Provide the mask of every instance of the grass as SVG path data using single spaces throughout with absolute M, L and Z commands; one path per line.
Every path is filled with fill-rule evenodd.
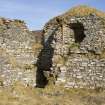
M 24 64 L 23 68 L 26 70 L 30 70 L 35 69 L 35 66 L 32 64 Z
M 9 56 L 9 62 L 7 63 L 10 63 L 12 67 L 12 68 L 16 68 L 17 66 L 17 62 L 15 57 L 13 56 Z
M 79 46 L 79 43 L 72 43 L 74 44 L 70 44 L 69 48 L 79 48 L 80 44 Z
M 64 57 L 60 56 L 61 55 L 57 55 L 55 56 L 54 57 L 54 61 L 52 61 L 56 64 L 64 65 L 65 64 L 65 60 Z
M 32 51 L 37 51 L 43 48 L 42 44 L 38 43 L 34 43 L 32 46 Z
M 105 101 L 105 90 L 100 91 L 100 92 L 95 90 L 83 89 L 66 89 L 61 86 L 60 87 L 58 86 L 50 85 L 43 89 L 39 88 L 26 87 L 19 82 L 15 82 L 13 86 L 6 88 L 0 88 L 0 105 L 104 105 Z
M 95 14 L 100 17 L 103 18 L 105 18 L 105 13 L 94 8 L 86 6 L 87 5 L 80 5 L 72 8 L 64 14 L 60 16 L 65 16 L 63 17 L 70 16 L 86 16 L 91 14 Z
M 105 48 L 100 55 L 100 59 L 104 59 L 105 57 Z
M 94 8 L 90 7 L 86 5 L 79 5 L 77 6 L 76 6 L 72 8 L 65 13 L 50 20 L 45 26 L 45 31 L 51 24 L 52 26 L 52 24 L 56 26 L 57 25 L 58 25 L 57 19 L 58 20 L 59 20 L 62 25 L 62 22 L 65 22 L 66 19 L 69 19 L 74 16 L 80 17 L 87 16 L 91 14 L 94 14 L 104 20 L 102 21 L 104 25 L 105 23 L 105 12 L 103 12 Z

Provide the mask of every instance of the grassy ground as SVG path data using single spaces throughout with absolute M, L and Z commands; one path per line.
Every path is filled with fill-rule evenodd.
M 74 7 L 69 10 L 64 14 L 62 16 L 66 17 L 67 16 L 86 16 L 91 14 L 95 14 L 100 17 L 105 19 L 105 12 L 103 12 L 94 8 L 86 6 L 87 5 L 80 5 L 75 7 Z
M 15 85 L 8 88 L 2 88 L 1 86 L 0 93 L 0 105 L 105 105 L 105 91 L 103 90 L 95 90 L 79 89 L 65 89 L 61 87 L 49 86 L 44 89 L 33 88 L 29 87 L 25 87 L 20 83 L 16 83 Z

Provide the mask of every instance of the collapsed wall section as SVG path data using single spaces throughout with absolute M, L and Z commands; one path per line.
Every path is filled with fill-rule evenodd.
M 30 32 L 27 28 L 24 22 L 23 22 L 19 20 L 12 20 L 1 18 L 0 21 L 0 84 L 4 86 L 9 86 L 13 84 L 18 81 L 24 83 L 22 84 L 28 85 L 35 86 L 36 80 L 36 67 L 35 63 L 37 59 L 38 54 L 42 46 L 41 47 L 41 43 L 36 41 L 36 37 L 33 32 Z

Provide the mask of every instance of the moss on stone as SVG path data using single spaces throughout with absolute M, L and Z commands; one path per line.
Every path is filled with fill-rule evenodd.
M 72 43 L 74 44 L 70 44 L 69 48 L 76 48 L 74 47 L 79 48 L 80 44 L 79 46 L 79 43 Z

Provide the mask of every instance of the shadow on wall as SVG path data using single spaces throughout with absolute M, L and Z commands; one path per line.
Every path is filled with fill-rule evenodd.
M 44 88 L 47 84 L 48 82 L 47 78 L 44 73 L 44 72 L 49 71 L 49 73 L 51 73 L 52 61 L 53 56 L 54 52 L 54 47 L 53 49 L 51 45 L 54 39 L 54 35 L 57 30 L 59 27 L 59 26 L 63 26 L 60 24 L 56 27 L 55 26 L 55 30 L 52 31 L 52 34 L 51 32 L 47 40 L 46 40 L 47 41 L 42 43 L 44 46 L 40 53 L 38 57 L 37 64 L 36 80 L 36 87 L 40 88 Z M 75 42 L 78 43 L 82 42 L 85 37 L 84 31 L 84 27 L 83 24 L 79 23 L 72 23 L 71 25 L 70 23 L 70 28 L 73 29 L 74 33 Z M 42 39 L 45 40 L 44 38 Z
M 86 36 L 84 33 L 85 30 L 83 24 L 78 22 L 76 23 L 72 23 L 70 24 L 70 28 L 74 31 L 74 35 L 75 43 L 81 43 L 84 39 Z
M 48 81 L 44 73 L 45 71 L 49 71 L 50 73 L 51 69 L 50 69 L 52 66 L 52 58 L 54 53 L 54 49 L 52 48 L 51 44 L 54 39 L 54 35 L 55 31 L 52 33 L 51 34 L 45 43 L 43 44 L 44 46 L 40 53 L 38 57 L 37 63 L 37 67 L 36 80 L 36 87 L 41 88 L 43 88 L 47 85 Z

